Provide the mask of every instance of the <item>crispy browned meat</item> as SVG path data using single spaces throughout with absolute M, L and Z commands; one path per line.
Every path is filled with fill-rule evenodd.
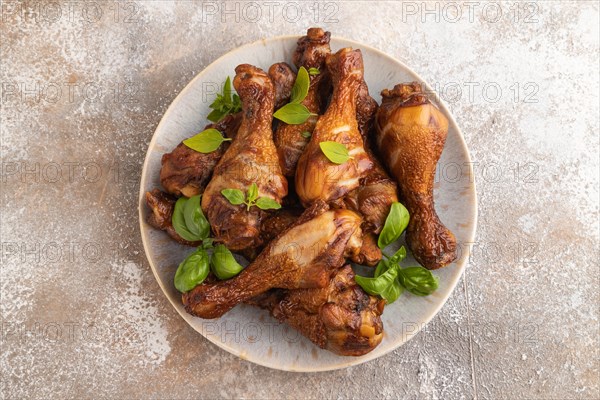
M 363 241 L 362 246 L 357 256 L 352 258 L 351 261 L 361 265 L 371 266 L 375 266 L 382 258 L 382 252 L 379 248 L 377 244 L 377 237 L 372 233 L 363 231 Z
M 150 192 L 147 192 L 145 196 L 146 203 L 152 212 L 147 218 L 147 222 L 152 226 L 160 230 L 166 231 L 168 235 L 176 241 L 182 244 L 192 246 L 198 246 L 201 242 L 190 242 L 180 237 L 172 226 L 172 216 L 176 200 L 177 199 L 172 196 L 157 189 L 155 189 Z
M 363 65 L 361 51 L 344 48 L 327 58 L 327 67 L 331 74 L 334 87 L 332 99 L 326 112 L 318 121 L 310 141 L 298 162 L 295 180 L 297 192 L 303 204 L 307 206 L 318 200 L 329 202 L 342 198 L 359 186 L 360 178 L 374 165 L 364 148 L 363 139 L 359 131 L 356 114 L 356 108 L 358 92 L 363 80 Z M 334 164 L 326 158 L 320 147 L 320 142 L 331 141 L 340 143 L 346 146 L 352 158 L 342 164 Z
M 202 208 L 212 228 L 215 237 L 233 251 L 237 251 L 261 246 L 260 223 L 269 213 L 254 206 L 248 210 L 245 204 L 233 205 L 220 193 L 225 189 L 239 189 L 245 194 L 252 183 L 256 183 L 258 187 L 258 197 L 268 197 L 280 203 L 287 193 L 287 182 L 281 171 L 272 137 L 271 123 L 274 105 L 274 89 L 271 81 L 265 72 L 258 68 L 247 64 L 242 64 L 236 68 L 236 74 L 233 84 L 241 99 L 243 119 L 236 137 L 215 168 L 213 176 L 204 193 L 202 200 Z
M 211 177 L 214 168 L 228 146 L 228 142 L 224 142 L 216 151 L 209 153 L 200 153 L 186 146 L 182 142 L 170 153 L 162 155 L 160 177 L 161 184 L 167 192 L 178 197 L 182 196 L 191 197 L 203 192 Z M 239 128 L 241 121 L 241 113 L 227 116 L 216 124 L 209 124 L 204 129 L 213 128 L 218 130 L 227 137 L 233 138 Z
M 360 356 L 372 351 L 381 341 L 383 337 L 383 325 L 380 317 L 384 307 L 384 301 L 366 293 L 355 283 L 352 268 L 348 264 L 337 271 L 325 288 L 290 290 L 275 289 L 253 299 L 249 303 L 268 310 L 275 318 L 292 326 L 320 347 L 344 356 Z
M 448 120 L 421 89 L 421 84 L 415 83 L 397 85 L 391 90 L 382 91 L 383 101 L 376 118 L 378 148 L 385 162 L 399 184 L 401 200 L 410 213 L 410 220 L 406 234 L 407 243 L 417 261 L 429 269 L 441 268 L 456 259 L 456 238 L 441 222 L 434 208 L 433 188 L 436 165 L 444 146 L 448 128 Z
M 215 166 L 229 146 L 229 142 L 224 142 L 216 151 L 206 154 L 197 152 L 180 143 L 171 153 L 164 154 L 162 158 L 160 176 L 161 184 L 167 192 L 178 197 L 182 196 L 191 197 L 203 192 L 211 177 Z M 269 74 L 275 88 L 275 101 L 279 108 L 288 101 L 295 78 L 295 74 L 287 63 L 280 62 L 272 65 L 269 70 Z M 242 112 L 228 115 L 218 122 L 207 125 L 204 129 L 214 128 L 218 130 L 226 137 L 231 138 L 235 137 L 242 121 Z
M 293 59 L 296 67 L 314 68 L 318 68 L 322 73 L 315 75 L 310 75 L 310 85 L 306 98 L 301 102 L 311 113 L 318 114 L 308 118 L 304 123 L 296 125 L 289 125 L 283 122 L 279 122 L 274 138 L 283 172 L 288 177 L 294 177 L 298 160 L 310 138 L 301 135 L 305 132 L 312 134 L 321 110 L 326 100 L 322 94 L 326 86 L 330 86 L 328 75 L 324 67 L 326 56 L 330 54 L 329 42 L 331 33 L 324 31 L 320 28 L 310 28 L 306 35 L 298 40 Z
M 376 100 L 371 97 L 366 83 L 363 77 L 357 96 L 357 121 L 359 130 L 365 141 L 368 136 L 374 121 L 374 120 L 378 107 Z
M 362 232 L 360 228 L 361 218 L 355 212 L 340 209 L 325 211 L 327 207 L 318 203 L 304 213 L 292 227 L 272 241 L 248 267 L 234 278 L 213 284 L 201 284 L 188 293 L 183 294 L 183 302 L 187 311 L 191 314 L 204 318 L 216 318 L 222 315 L 238 304 L 248 300 L 273 288 L 284 288 L 289 289 L 319 287 L 326 286 L 332 273 L 343 265 L 346 257 L 356 255 L 361 245 Z
M 293 86 L 295 81 L 296 75 L 290 66 L 284 62 L 272 64 L 268 71 L 268 74 L 275 88 L 275 110 L 286 104 L 289 100 Z

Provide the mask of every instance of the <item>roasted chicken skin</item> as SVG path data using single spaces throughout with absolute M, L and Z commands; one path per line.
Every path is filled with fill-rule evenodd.
M 306 210 L 294 225 L 271 242 L 267 246 L 252 263 L 233 279 L 211 284 L 202 284 L 183 295 L 183 302 L 187 311 L 191 314 L 203 318 L 218 318 L 239 303 L 244 302 L 273 288 L 297 289 L 303 288 L 326 287 L 333 272 L 344 264 L 345 258 L 357 254 L 362 244 L 361 217 L 352 211 L 342 209 L 330 210 L 323 203 L 318 203 Z
M 305 99 L 301 103 L 315 116 L 310 116 L 303 124 L 289 125 L 283 122 L 279 122 L 274 138 L 283 172 L 286 177 L 294 177 L 298 160 L 309 140 L 308 135 L 303 136 L 303 132 L 313 133 L 318 117 L 326 99 L 321 93 L 330 86 L 328 75 L 324 67 L 326 58 L 331 52 L 329 45 L 330 33 L 320 28 L 310 28 L 305 36 L 299 39 L 293 58 L 296 68 L 303 67 L 307 69 L 317 68 L 322 72 L 317 75 L 310 75 L 310 85 Z
M 442 224 L 434 208 L 433 188 L 436 165 L 444 148 L 448 127 L 448 121 L 440 110 L 434 105 L 423 91 L 419 83 L 397 84 L 392 90 L 384 90 L 382 94 L 383 100 L 376 117 L 377 140 L 378 148 L 387 166 L 398 182 L 401 200 L 410 213 L 410 220 L 406 233 L 406 241 L 416 260 L 428 269 L 442 268 L 456 259 L 456 239 L 452 232 Z
M 210 153 L 200 153 L 188 147 L 182 141 L 171 153 L 167 153 L 162 156 L 161 163 L 160 180 L 161 184 L 167 192 L 178 197 L 184 196 L 188 198 L 203 193 L 212 175 L 215 166 L 224 153 L 228 146 L 228 142 L 224 142 L 218 149 Z M 234 138 L 241 123 L 241 113 L 227 116 L 217 123 L 207 125 L 205 129 L 213 128 L 219 130 L 225 137 Z
M 249 209 L 243 204 L 233 206 L 221 192 L 225 189 L 237 189 L 246 194 L 249 187 L 255 182 L 258 187 L 258 197 L 268 197 L 280 203 L 287 193 L 287 182 L 281 171 L 272 137 L 271 127 L 275 92 L 272 82 L 266 73 L 259 68 L 246 64 L 236 67 L 236 74 L 233 84 L 240 97 L 242 104 L 242 122 L 235 138 L 216 166 L 212 178 L 203 195 L 201 206 L 211 226 L 216 239 L 234 252 L 261 246 L 260 224 L 269 213 L 254 206 Z
M 345 48 L 327 57 L 326 63 L 331 75 L 334 89 L 332 99 L 324 115 L 319 118 L 311 139 L 301 156 L 298 162 L 295 180 L 297 193 L 303 204 L 307 206 L 318 200 L 329 202 L 342 198 L 359 186 L 361 177 L 372 167 L 373 163 L 364 148 L 363 139 L 359 131 L 356 113 L 358 92 L 363 81 L 363 62 L 360 50 L 353 50 L 349 48 Z M 349 152 L 351 158 L 343 164 L 335 164 L 328 160 L 320 148 L 320 142 L 332 141 L 345 145 Z
M 160 181 L 164 189 L 169 193 L 178 197 L 182 196 L 189 197 L 203 193 L 211 177 L 215 167 L 229 145 L 229 142 L 225 142 L 216 150 L 210 153 L 200 153 L 186 146 L 182 141 L 172 152 L 164 154 L 161 161 Z M 275 89 L 275 95 L 276 109 L 288 102 L 296 75 L 288 64 L 281 62 L 272 65 L 268 72 Z M 214 128 L 218 130 L 226 137 L 234 139 L 242 121 L 242 112 L 228 115 L 218 122 L 207 125 L 204 129 Z
M 284 62 L 272 64 L 268 71 L 268 74 L 274 86 L 275 92 L 275 110 L 286 104 L 289 100 L 293 86 L 295 81 L 296 75 L 290 66 Z
M 355 283 L 353 269 L 347 265 L 337 271 L 325 288 L 290 290 L 275 289 L 253 299 L 249 303 L 271 311 L 271 315 L 280 321 L 285 322 L 296 329 L 318 346 L 344 356 L 360 356 L 372 351 L 383 339 L 383 325 L 380 317 L 384 307 L 384 300 L 368 295 Z

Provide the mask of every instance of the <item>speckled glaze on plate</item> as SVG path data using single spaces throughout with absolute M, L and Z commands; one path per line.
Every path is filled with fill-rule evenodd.
M 241 304 L 219 319 L 205 320 L 187 314 L 181 302 L 181 297 L 173 285 L 173 278 L 178 265 L 192 249 L 175 243 L 163 232 L 155 230 L 145 222 L 149 211 L 144 202 L 144 192 L 160 187 L 159 176 L 161 155 L 170 151 L 182 140 L 200 131 L 207 123 L 206 117 L 218 86 L 229 76 L 234 77 L 234 68 L 241 63 L 249 63 L 267 70 L 271 64 L 281 61 L 290 63 L 298 36 L 286 36 L 263 40 L 240 47 L 219 58 L 194 78 L 171 104 L 158 126 L 150 143 L 142 172 L 139 201 L 140 230 L 147 258 L 160 287 L 177 311 L 192 327 L 217 346 L 244 359 L 267 367 L 289 371 L 312 372 L 339 369 L 372 360 L 396 349 L 416 334 L 442 307 L 452 292 L 462 274 L 469 256 L 469 245 L 474 240 L 477 215 L 476 193 L 473 179 L 436 178 L 435 194 L 436 208 L 441 219 L 456 235 L 459 245 L 459 259 L 454 263 L 434 273 L 440 278 L 440 287 L 434 294 L 424 298 L 404 293 L 395 303 L 386 307 L 382 318 L 384 326 L 384 338 L 381 344 L 371 352 L 361 357 L 342 357 L 319 348 L 287 326 L 271 318 L 266 311 Z M 380 91 L 401 82 L 414 81 L 425 83 L 419 76 L 402 63 L 376 49 L 345 39 L 333 37 L 331 41 L 332 52 L 344 47 L 360 48 L 363 54 L 366 79 L 371 95 L 380 103 Z M 445 166 L 460 166 L 469 177 L 473 177 L 469 153 L 459 128 L 445 106 L 438 101 L 439 106 L 450 122 L 447 141 L 438 165 Z M 416 263 L 409 255 L 405 263 Z

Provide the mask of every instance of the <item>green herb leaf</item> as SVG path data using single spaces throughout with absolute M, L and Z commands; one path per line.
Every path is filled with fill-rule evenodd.
M 404 289 L 399 283 L 397 279 L 395 279 L 394 282 L 379 294 L 382 298 L 386 300 L 387 304 L 390 304 L 394 302 L 401 295 L 404 290 Z
M 309 132 L 307 131 L 305 131 L 301 133 L 301 136 L 305 138 L 309 138 L 313 135 Z
M 210 233 L 210 226 L 200 207 L 201 195 L 197 195 L 190 198 L 185 202 L 183 211 L 184 219 L 187 230 L 200 240 L 206 239 Z
M 199 248 L 192 253 L 179 265 L 174 278 L 174 284 L 178 291 L 185 293 L 189 291 L 204 281 L 208 275 L 209 271 L 209 258 L 206 250 Z
M 376 278 L 380 276 L 387 271 L 390 267 L 390 265 L 388 261 L 382 259 L 377 265 L 374 274 L 374 278 Z
M 296 125 L 304 123 L 309 117 L 317 115 L 310 112 L 304 105 L 295 103 L 290 103 L 285 105 L 278 110 L 273 114 L 274 117 L 290 125 Z
M 258 197 L 258 188 L 256 183 L 252 183 L 249 187 L 247 191 L 247 198 L 246 200 L 251 203 L 253 203 Z
M 396 202 L 391 205 L 390 211 L 387 217 L 383 228 L 378 239 L 378 248 L 383 249 L 398 239 L 406 228 L 409 222 L 409 214 L 407 209 L 399 202 Z
M 219 121 L 227 115 L 236 113 L 241 110 L 241 102 L 239 96 L 232 91 L 231 82 L 228 76 L 223 86 L 223 90 L 221 94 L 217 94 L 217 96 L 210 106 L 212 110 L 207 117 L 207 119 L 215 123 Z
M 232 94 L 230 77 L 228 76 L 224 84 L 223 91 L 223 99 L 225 104 L 228 105 L 232 105 Z
M 185 240 L 192 242 L 202 240 L 198 235 L 191 232 L 186 223 L 184 214 L 185 210 L 185 206 L 188 200 L 187 198 L 181 197 L 176 201 L 172 217 L 172 223 L 173 227 L 179 236 Z
M 236 260 L 231 252 L 224 245 L 220 244 L 214 247 L 214 249 L 211 260 L 212 272 L 221 280 L 229 279 L 239 274 L 244 269 Z
M 244 203 L 245 201 L 245 197 L 244 193 L 240 190 L 236 189 L 224 189 L 220 193 L 233 205 L 239 205 Z
M 209 113 L 207 117 L 208 120 L 215 123 L 219 121 L 224 117 L 226 116 L 226 112 L 222 111 L 219 109 L 215 109 Z
M 347 147 L 343 144 L 337 142 L 331 141 L 326 141 L 318 143 L 324 155 L 332 162 L 336 164 L 343 164 L 349 160 L 350 156 Z
M 372 295 L 378 295 L 385 299 L 390 303 L 396 300 L 402 291 L 396 288 L 390 288 L 390 286 L 399 285 L 396 279 L 398 275 L 398 268 L 390 268 L 379 276 L 371 278 L 359 276 L 355 276 L 355 280 L 359 286 L 361 286 L 364 291 Z
M 213 238 L 207 238 L 202 241 L 202 248 L 206 250 L 211 249 L 213 248 L 213 244 L 214 240 Z
M 308 74 L 312 76 L 315 76 L 320 74 L 320 70 L 317 68 L 312 67 L 308 69 Z
M 402 286 L 412 293 L 419 296 L 427 296 L 434 292 L 439 287 L 439 281 L 437 277 L 433 275 L 430 271 L 422 267 L 418 266 L 416 267 L 412 267 L 401 269 L 399 271 L 398 279 Z
M 308 92 L 310 84 L 310 79 L 307 71 L 304 67 L 300 67 L 295 81 L 292 90 L 290 98 L 290 103 L 301 103 L 305 98 Z
M 281 205 L 276 201 L 271 198 L 265 197 L 261 197 L 256 201 L 255 205 L 262 210 L 275 209 L 280 209 Z
M 405 258 L 407 254 L 407 252 L 404 246 L 401 246 L 392 257 L 391 256 L 389 260 L 391 264 L 392 263 L 397 264 Z
M 186 146 L 198 152 L 203 153 L 209 153 L 214 151 L 218 149 L 222 142 L 232 140 L 229 138 L 224 138 L 220 131 L 213 128 L 209 128 L 190 138 L 183 141 Z

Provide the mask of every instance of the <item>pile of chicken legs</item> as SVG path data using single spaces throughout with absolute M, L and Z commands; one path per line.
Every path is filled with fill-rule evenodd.
M 385 301 L 364 292 L 356 283 L 348 261 L 373 267 L 383 257 L 376 243 L 392 203 L 400 199 L 410 212 L 411 219 L 407 231 L 407 243 L 417 260 L 428 269 L 440 268 L 456 258 L 456 242 L 453 235 L 438 219 L 433 202 L 433 175 L 445 141 L 448 122 L 416 83 L 398 85 L 391 90 L 384 90 L 381 108 L 370 95 L 364 78 L 362 53 L 359 49 L 344 48 L 332 54 L 330 47 L 330 33 L 312 27 L 298 42 L 293 57 L 294 66 L 319 71 L 311 75 L 308 92 L 302 103 L 313 115 L 302 124 L 294 125 L 273 121 L 273 112 L 288 102 L 296 76 L 293 68 L 284 62 L 272 65 L 267 72 L 248 64 L 238 65 L 233 84 L 242 102 L 242 110 L 208 126 L 233 139 L 211 153 L 199 153 L 181 143 L 170 153 L 163 155 L 160 181 L 166 192 L 156 189 L 146 194 L 146 201 L 151 211 L 148 222 L 182 244 L 196 246 L 201 243 L 185 241 L 170 224 L 176 197 L 202 194 L 201 207 L 210 224 L 214 240 L 250 259 L 250 264 L 236 277 L 226 280 L 209 279 L 182 296 L 187 312 L 202 318 L 218 318 L 241 302 L 268 309 L 274 317 L 291 325 L 319 346 L 341 355 L 361 356 L 377 347 L 383 336 L 382 314 Z M 220 192 L 226 188 L 245 190 L 252 183 L 257 183 L 259 196 L 267 196 L 285 206 L 277 211 L 231 204 Z M 342 164 L 331 163 L 318 146 L 323 141 L 332 141 L 346 145 L 351 159 Z

